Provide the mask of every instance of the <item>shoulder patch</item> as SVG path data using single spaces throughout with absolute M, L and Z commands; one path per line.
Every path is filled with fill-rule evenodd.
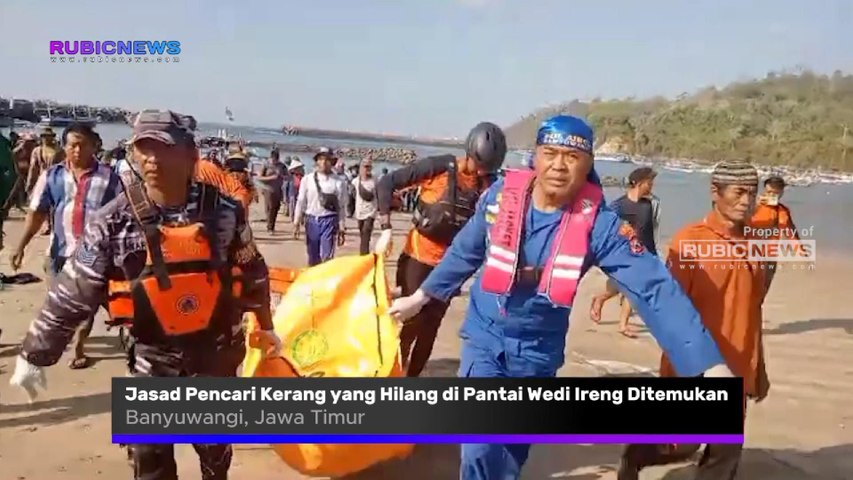
M 89 268 L 93 267 L 96 262 L 98 257 L 97 252 L 95 249 L 87 244 L 81 244 L 76 250 L 75 258 L 78 263 Z

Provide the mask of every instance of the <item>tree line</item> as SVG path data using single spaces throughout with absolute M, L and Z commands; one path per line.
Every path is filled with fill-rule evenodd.
M 764 79 L 731 84 L 721 89 L 709 87 L 691 95 L 685 93 L 674 99 L 663 98 L 607 100 L 595 99 L 589 102 L 573 101 L 539 110 L 525 117 L 506 129 L 509 142 L 517 147 L 530 147 L 540 121 L 559 112 L 584 116 L 596 129 L 596 145 L 627 154 L 651 157 L 682 158 L 711 162 L 727 159 L 739 159 L 761 164 L 827 168 L 853 172 L 853 76 L 837 71 L 831 75 L 819 75 L 807 70 L 794 73 L 769 73 Z

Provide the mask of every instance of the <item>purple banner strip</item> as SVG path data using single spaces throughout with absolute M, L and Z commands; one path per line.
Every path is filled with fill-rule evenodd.
M 411 443 L 418 444 L 500 443 L 507 444 L 615 444 L 634 443 L 638 444 L 679 443 L 697 443 L 744 444 L 744 434 L 112 434 L 112 442 L 118 444 L 178 444 L 201 443 L 262 444 L 292 444 L 296 443 L 343 444 Z

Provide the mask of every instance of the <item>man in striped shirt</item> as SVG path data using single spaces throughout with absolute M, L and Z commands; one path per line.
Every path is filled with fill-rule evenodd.
M 119 178 L 109 166 L 97 162 L 95 155 L 97 134 L 90 126 L 75 124 L 68 127 L 63 134 L 65 162 L 51 167 L 40 174 L 32 193 L 30 208 L 25 225 L 25 230 L 17 247 L 12 253 L 11 264 L 15 271 L 21 267 L 25 249 L 47 219 L 52 219 L 53 229 L 44 272 L 53 278 L 61 271 L 67 259 L 74 251 L 77 241 L 82 235 L 91 215 L 116 197 L 122 190 Z M 84 344 L 91 331 L 95 314 L 81 326 L 75 348 L 75 355 L 69 365 L 73 369 L 85 368 L 90 364 L 84 353 Z

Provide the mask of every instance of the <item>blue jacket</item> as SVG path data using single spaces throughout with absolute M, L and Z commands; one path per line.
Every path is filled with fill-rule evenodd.
M 584 275 L 592 266 L 597 266 L 615 281 L 637 311 L 680 375 L 696 377 L 712 366 L 725 363 L 716 345 L 704 327 L 697 311 L 660 259 L 646 252 L 635 253 L 631 250 L 628 239 L 618 232 L 623 221 L 609 207 L 602 205 L 597 215 L 591 234 L 590 249 L 582 271 Z M 470 303 L 460 334 L 463 339 L 476 344 L 478 348 L 496 353 L 505 352 L 510 338 L 511 348 L 525 361 L 541 363 L 541 376 L 553 375 L 564 363 L 565 338 L 568 330 L 570 309 L 556 307 L 538 293 L 536 285 L 515 285 L 508 297 L 483 292 L 478 274 L 469 294 Z M 445 301 L 449 300 L 484 263 L 488 242 L 488 233 L 499 209 L 499 197 L 503 184 L 502 178 L 482 195 L 475 214 L 456 237 L 442 260 L 423 283 L 421 289 L 430 297 Z M 524 266 L 544 266 L 560 223 L 562 212 L 544 213 L 531 206 L 526 213 L 521 258 Z

